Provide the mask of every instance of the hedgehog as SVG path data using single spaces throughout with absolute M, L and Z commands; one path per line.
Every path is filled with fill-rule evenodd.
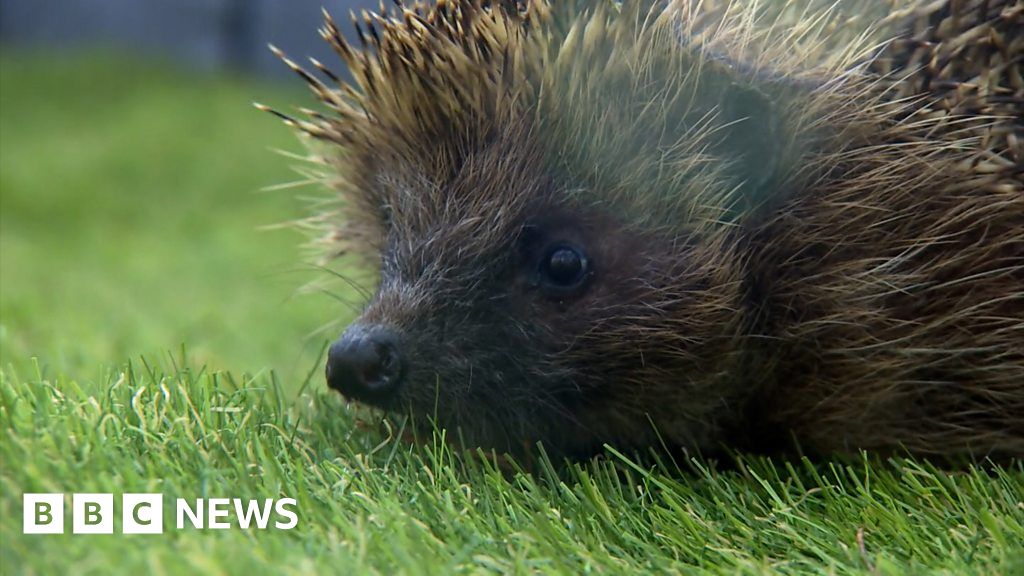
M 326 260 L 354 254 L 380 275 L 360 315 L 328 349 L 326 383 L 352 401 L 411 416 L 416 425 L 455 430 L 462 443 L 517 454 L 541 442 L 548 453 L 589 456 L 609 445 L 634 450 L 665 446 L 696 452 L 731 450 L 841 454 L 862 450 L 942 457 L 1024 456 L 1024 5 L 1018 1 L 973 0 L 906 3 L 853 2 L 825 8 L 783 0 L 765 4 L 685 0 L 612 2 L 436 0 L 352 16 L 358 40 L 348 41 L 327 12 L 321 33 L 350 71 L 349 80 L 314 59 L 310 70 L 276 52 L 304 79 L 324 108 L 291 115 L 271 110 L 305 136 L 331 197 L 307 223 L 320 231 Z

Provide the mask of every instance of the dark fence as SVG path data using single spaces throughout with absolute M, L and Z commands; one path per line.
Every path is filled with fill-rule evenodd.
M 229 68 L 262 75 L 280 76 L 290 73 L 266 48 L 266 43 L 273 43 L 295 57 L 314 56 L 326 62 L 337 61 L 316 31 L 322 22 L 321 5 L 330 12 L 346 32 L 351 34 L 348 11 L 380 6 L 378 2 L 366 0 L 0 0 L 0 43 L 5 47 L 28 47 L 60 52 L 98 46 L 137 53 L 171 56 L 198 68 L 212 70 Z

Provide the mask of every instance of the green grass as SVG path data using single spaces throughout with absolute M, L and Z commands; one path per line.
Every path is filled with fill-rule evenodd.
M 0 61 L 0 382 L 0 572 L 7 573 L 422 573 L 478 572 L 603 573 L 667 572 L 832 574 L 863 573 L 1024 574 L 1024 464 L 945 472 L 912 460 L 783 461 L 743 456 L 723 467 L 704 461 L 638 464 L 611 451 L 598 461 L 567 465 L 540 459 L 527 474 L 452 450 L 437 438 L 419 448 L 393 439 L 376 425 L 359 426 L 360 416 L 323 387 L 317 356 L 328 335 L 311 333 L 330 321 L 344 322 L 348 311 L 328 297 L 291 297 L 311 274 L 299 266 L 298 235 L 257 229 L 301 214 L 300 203 L 288 194 L 256 194 L 259 187 L 293 179 L 287 160 L 267 148 L 299 149 L 288 130 L 248 108 L 249 99 L 302 103 L 304 95 L 233 79 L 198 78 L 162 67 L 100 58 L 61 60 L 8 56 Z M 166 500 L 164 535 L 22 536 L 21 495 L 26 492 L 115 492 L 161 492 Z M 175 530 L 172 499 L 220 496 L 247 498 L 295 497 L 300 522 L 294 530 Z

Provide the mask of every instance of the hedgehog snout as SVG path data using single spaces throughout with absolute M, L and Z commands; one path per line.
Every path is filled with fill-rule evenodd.
M 326 368 L 326 377 L 328 385 L 348 398 L 376 405 L 386 405 L 396 394 L 401 385 L 405 372 L 405 360 L 398 335 L 389 327 L 378 325 L 365 325 L 356 323 L 350 326 L 330 348 Z

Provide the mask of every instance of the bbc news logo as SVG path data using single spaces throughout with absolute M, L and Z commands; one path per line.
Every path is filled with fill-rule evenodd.
M 291 530 L 297 526 L 296 500 L 291 498 L 252 500 L 233 498 L 199 498 L 192 500 L 180 498 L 175 500 L 175 526 L 179 531 L 186 528 L 201 529 L 269 529 Z M 120 500 L 121 534 L 162 534 L 164 530 L 164 497 L 158 493 L 123 493 Z M 113 534 L 115 513 L 114 495 L 109 493 L 74 493 L 71 499 L 71 525 L 73 534 Z M 61 493 L 25 493 L 23 497 L 23 534 L 63 534 L 65 530 L 64 509 L 65 495 Z

